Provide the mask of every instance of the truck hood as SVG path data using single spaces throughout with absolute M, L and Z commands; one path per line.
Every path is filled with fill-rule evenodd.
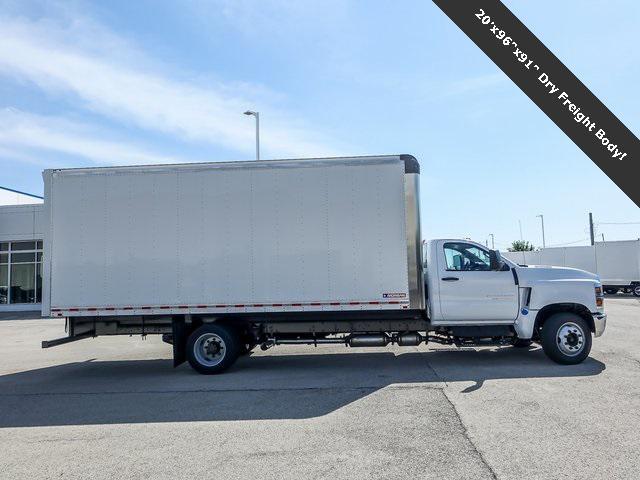
M 529 265 L 525 267 L 521 266 L 517 266 L 517 273 L 520 279 L 529 283 L 541 281 L 566 280 L 576 280 L 581 281 L 590 280 L 596 282 L 600 282 L 599 275 L 582 270 L 573 268 L 550 266 Z

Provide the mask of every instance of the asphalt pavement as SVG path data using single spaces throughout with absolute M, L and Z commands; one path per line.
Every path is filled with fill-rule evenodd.
M 62 320 L 9 320 L 0 322 L 0 478 L 129 479 L 245 478 L 288 479 L 457 478 L 542 479 L 636 479 L 640 470 L 640 300 L 620 296 L 606 299 L 609 320 L 605 336 L 594 340 L 591 357 L 578 366 L 560 366 L 548 360 L 538 346 L 522 350 L 510 347 L 464 348 L 438 346 L 372 348 L 283 346 L 241 358 L 231 370 L 220 376 L 200 376 L 186 365 L 173 369 L 170 348 L 156 337 L 99 337 L 45 350 L 40 349 L 40 341 L 64 335 Z

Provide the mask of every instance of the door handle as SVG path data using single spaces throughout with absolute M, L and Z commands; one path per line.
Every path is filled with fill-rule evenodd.
M 440 280 L 447 281 L 457 281 L 460 279 L 457 277 L 444 277 Z

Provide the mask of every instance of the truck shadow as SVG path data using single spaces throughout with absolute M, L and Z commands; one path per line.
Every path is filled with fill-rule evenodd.
M 510 348 L 474 350 L 430 350 L 397 354 L 390 351 L 279 355 L 257 355 L 243 358 L 226 374 L 218 376 L 202 376 L 191 372 L 187 365 L 173 370 L 171 360 L 91 361 L 67 364 L 0 376 L 0 428 L 65 425 L 281 419 L 302 419 L 326 415 L 391 385 L 402 387 L 442 388 L 444 382 L 476 382 L 473 386 L 461 384 L 460 391 L 474 391 L 486 381 L 582 377 L 598 375 L 606 368 L 604 364 L 591 358 L 577 366 L 561 366 L 549 361 L 539 349 L 529 351 Z

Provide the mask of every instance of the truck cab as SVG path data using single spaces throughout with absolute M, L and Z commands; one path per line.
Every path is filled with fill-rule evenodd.
M 533 340 L 541 343 L 547 355 L 560 363 L 579 363 L 589 354 L 592 335 L 601 336 L 606 326 L 602 285 L 597 275 L 578 269 L 554 267 L 520 266 L 504 258 L 497 252 L 470 240 L 438 239 L 427 242 L 424 263 L 425 287 L 429 321 L 432 327 L 460 339 L 497 338 L 508 331 L 515 332 L 514 346 L 528 346 Z

